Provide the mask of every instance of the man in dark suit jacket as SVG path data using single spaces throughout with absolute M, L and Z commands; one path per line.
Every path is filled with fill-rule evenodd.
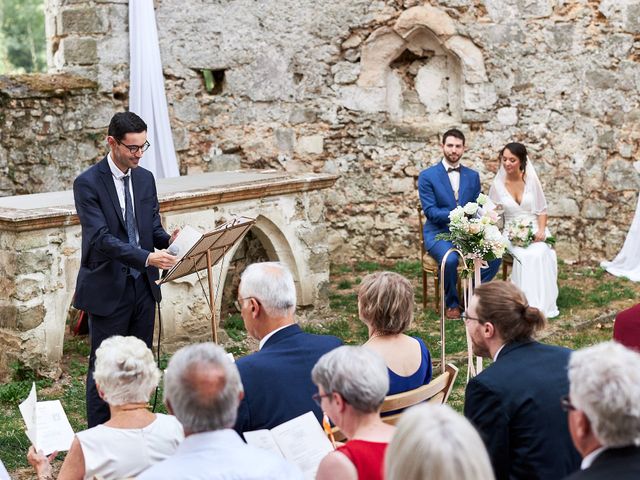
M 469 382 L 466 389 L 464 413 L 480 432 L 489 453 L 497 480 L 516 479 L 558 480 L 579 468 L 580 458 L 567 431 L 567 418 L 560 405 L 560 397 L 569 391 L 566 369 L 571 351 L 565 348 L 542 344 L 532 339 L 535 332 L 545 327 L 545 317 L 538 309 L 528 306 L 525 296 L 514 284 L 501 281 L 495 281 L 476 287 L 464 318 L 472 341 L 474 355 L 493 358 L 494 363 Z
M 475 202 L 481 192 L 478 172 L 459 164 L 465 148 L 465 137 L 458 129 L 451 129 L 444 133 L 442 143 L 443 159 L 438 163 L 422 171 L 418 179 L 419 196 L 426 219 L 423 231 L 424 247 L 431 257 L 440 265 L 445 254 L 453 246 L 452 242 L 436 239 L 436 235 L 449 232 L 449 213 L 458 206 L 463 206 L 470 202 Z M 456 289 L 457 277 L 458 254 L 452 253 L 447 257 L 444 278 L 446 313 L 447 318 L 460 318 L 460 303 Z M 500 259 L 489 262 L 489 267 L 481 271 L 482 282 L 490 281 L 495 275 L 500 265 Z
M 292 275 L 282 264 L 273 262 L 251 264 L 241 276 L 236 307 L 240 310 L 247 332 L 260 341 L 259 351 L 236 361 L 244 388 L 244 397 L 240 405 L 235 430 L 240 433 L 264 428 L 269 429 L 312 410 L 320 421 L 322 413 L 311 397 L 318 391 L 311 380 L 311 370 L 322 355 L 342 344 L 341 340 L 332 336 L 314 335 L 303 332 L 295 322 L 296 291 Z
M 161 225 L 155 182 L 152 173 L 138 166 L 143 153 L 148 148 L 146 123 L 131 111 L 115 114 L 110 123 L 107 140 L 110 151 L 101 161 L 78 176 L 73 185 L 75 204 L 82 228 L 82 250 L 74 300 L 74 307 L 88 312 L 91 348 L 87 386 L 87 416 L 89 428 L 110 419 L 109 407 L 100 397 L 93 379 L 95 352 L 103 340 L 113 335 L 133 335 L 143 340 L 151 347 L 155 316 L 155 303 L 160 301 L 160 288 L 154 283 L 158 278 L 158 268 L 166 269 L 174 265 L 177 259 L 164 250 L 154 252 L 154 248 L 166 249 L 177 233 L 170 236 Z
M 568 413 L 569 427 L 575 446 L 583 457 L 581 470 L 567 478 L 573 480 L 636 480 L 640 478 L 640 410 L 639 406 L 640 392 L 640 354 L 629 349 L 615 342 L 606 342 L 574 352 L 570 358 L 568 375 L 570 386 L 570 395 L 563 399 L 563 405 Z

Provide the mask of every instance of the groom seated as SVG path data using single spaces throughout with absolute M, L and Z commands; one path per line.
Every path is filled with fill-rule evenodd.
M 452 129 L 445 132 L 442 138 L 443 157 L 440 162 L 422 171 L 419 176 L 418 185 L 420 200 L 426 219 L 424 227 L 424 247 L 431 257 L 440 265 L 445 254 L 454 245 L 449 241 L 435 239 L 438 234 L 449 233 L 449 213 L 458 206 L 463 206 L 470 202 L 475 202 L 481 191 L 478 172 L 459 163 L 465 149 L 465 137 L 460 130 Z M 461 313 L 460 302 L 456 288 L 457 278 L 458 254 L 452 253 L 447 257 L 443 282 L 445 291 L 446 317 L 450 319 L 460 318 Z M 500 259 L 489 262 L 489 267 L 481 270 L 482 282 L 490 281 L 495 275 L 500 265 Z

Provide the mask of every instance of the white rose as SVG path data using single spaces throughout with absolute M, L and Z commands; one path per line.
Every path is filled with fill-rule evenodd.
M 478 205 L 476 203 L 470 202 L 464 206 L 464 213 L 468 215 L 475 215 L 478 209 Z
M 480 193 L 476 201 L 477 204 L 481 206 L 483 206 L 487 203 L 488 197 L 484 194 Z

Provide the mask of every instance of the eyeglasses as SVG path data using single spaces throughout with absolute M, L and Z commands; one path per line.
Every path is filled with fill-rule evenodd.
M 234 301 L 234 306 L 239 313 L 243 312 L 242 311 L 242 306 L 240 302 L 248 299 L 252 299 L 253 298 L 256 302 L 257 304 L 261 306 L 261 303 L 257 298 L 253 297 L 243 297 L 245 298 L 240 298 Z
M 321 402 L 322 398 L 328 398 L 332 396 L 332 392 L 330 392 L 326 394 L 322 394 L 316 393 L 312 395 L 312 398 L 316 404 L 320 407 L 321 407 Z
M 477 317 L 473 317 L 468 315 L 467 312 L 463 312 L 461 316 L 464 322 L 467 323 L 473 320 L 477 321 L 480 323 L 482 323 L 480 319 Z
M 561 408 L 566 412 L 573 411 L 571 410 L 576 410 L 576 408 L 571 402 L 569 395 L 563 395 L 560 400 Z
M 123 143 L 117 139 L 115 139 L 118 144 L 123 146 L 128 149 L 131 154 L 136 154 L 140 150 L 143 154 L 150 146 L 150 144 L 147 140 L 142 146 L 134 145 L 128 145 Z

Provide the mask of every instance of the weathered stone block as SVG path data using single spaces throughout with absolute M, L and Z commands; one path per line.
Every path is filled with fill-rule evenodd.
M 36 275 L 22 275 L 17 278 L 15 283 L 16 289 L 14 296 L 18 300 L 24 302 L 31 300 L 35 298 L 40 298 L 44 290 L 45 283 L 43 275 L 34 274 Z
M 349 62 L 341 62 L 332 66 L 331 70 L 334 75 L 334 82 L 338 84 L 348 84 L 353 83 L 357 80 L 360 73 L 360 65 Z
M 290 114 L 289 121 L 291 124 L 312 123 L 316 121 L 317 117 L 316 113 L 313 110 L 304 108 L 294 108 Z
M 608 209 L 608 205 L 601 201 L 590 199 L 586 199 L 583 205 L 582 212 L 583 218 L 594 219 L 602 219 L 607 217 Z
M 277 147 L 280 152 L 293 153 L 295 144 L 295 133 L 293 129 L 277 129 L 274 132 Z
M 98 61 L 96 40 L 92 38 L 84 38 L 68 37 L 61 40 L 61 49 L 65 64 L 88 65 L 92 65 Z
M 310 135 L 308 136 L 301 136 L 298 140 L 296 144 L 296 152 L 303 154 L 319 154 L 323 153 L 324 149 L 324 139 L 322 135 Z
M 549 203 L 549 216 L 554 217 L 574 217 L 580 215 L 580 210 L 577 203 L 574 199 L 568 198 L 559 198 L 554 201 Z
M 518 112 L 517 108 L 513 107 L 505 107 L 497 110 L 497 119 L 500 124 L 507 126 L 515 126 L 518 122 Z
M 101 33 L 106 33 L 108 27 L 99 16 L 96 8 L 74 8 L 65 10 L 60 13 L 58 27 L 58 35 L 65 35 L 78 34 L 82 35 Z
M 41 272 L 48 271 L 52 264 L 52 256 L 50 252 L 41 249 L 41 250 L 28 251 L 20 253 L 17 257 L 17 267 L 16 272 L 19 274 L 31 274 L 37 272 Z
M 387 96 L 387 89 L 383 87 L 364 88 L 350 85 L 339 88 L 340 96 L 340 100 L 341 105 L 350 110 L 359 111 L 370 113 L 378 112 L 386 110 Z
M 447 36 L 456 34 L 455 25 L 452 19 L 442 10 L 429 5 L 423 5 L 410 8 L 402 13 L 398 18 L 394 26 L 394 30 L 399 33 L 402 37 L 406 37 L 409 32 L 417 27 L 425 27 L 432 31 L 439 36 Z
M 17 327 L 17 307 L 13 305 L 0 305 L 0 327 L 9 329 Z

